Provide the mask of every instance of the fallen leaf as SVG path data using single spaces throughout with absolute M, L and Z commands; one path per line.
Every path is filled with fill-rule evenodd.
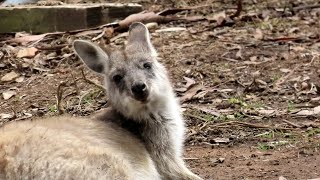
M 99 34 L 103 31 L 100 29 L 98 30 L 92 30 L 82 31 L 74 35 L 75 37 L 79 37 L 95 34 Z
M 260 109 L 262 110 L 258 110 L 258 113 L 262 115 L 267 116 L 265 115 L 269 116 L 275 113 L 275 110 L 274 110 Z
M 181 93 L 183 93 L 187 91 L 187 88 L 183 87 L 179 88 L 175 88 L 175 91 Z
M 282 176 L 281 177 L 280 175 L 279 180 L 286 180 L 288 179 Z
M 212 140 L 216 143 L 229 143 L 230 141 L 230 139 L 228 138 L 215 138 Z
M 194 105 L 196 106 L 192 106 L 192 108 L 202 111 L 205 113 L 212 115 L 217 117 L 221 115 L 218 111 L 217 109 L 213 108 L 210 106 L 202 106 Z
M 18 37 L 14 39 L 8 41 L 11 42 L 22 43 L 26 43 L 35 41 L 39 41 L 45 37 L 45 36 L 49 34 L 42 34 L 38 35 L 27 35 L 22 37 Z
M 150 23 L 147 23 L 146 26 L 149 30 L 153 30 L 158 28 L 158 23 L 154 22 Z
M 19 58 L 31 58 L 35 56 L 37 51 L 38 51 L 38 49 L 34 47 L 30 47 L 32 48 L 27 48 L 21 49 L 18 51 L 17 56 Z
M 316 98 L 313 98 L 309 101 L 312 103 L 316 103 L 314 104 L 319 103 L 320 103 L 320 97 L 314 97 Z
M 15 115 L 9 114 L 1 113 L 0 115 L 0 119 L 10 119 Z
M 211 158 L 211 160 L 210 158 L 211 162 L 216 164 L 219 163 L 223 163 L 225 159 L 226 158 Z
M 201 85 L 197 85 L 195 86 L 194 86 L 191 88 L 186 92 L 185 93 L 180 99 L 180 101 L 181 103 L 191 100 L 199 91 L 203 89 L 203 86 Z
M 243 59 L 241 49 L 240 47 L 236 54 L 236 59 Z
M 184 87 L 188 89 L 193 85 L 196 83 L 195 80 L 192 79 L 187 77 L 183 77 L 186 82 L 186 85 Z
M 6 90 L 8 91 L 5 91 L 2 93 L 4 100 L 8 100 L 9 99 L 13 96 L 17 94 L 16 92 L 11 90 Z
M 142 12 L 144 13 L 139 13 L 130 15 L 126 18 L 125 19 L 120 21 L 119 23 L 119 27 L 116 29 L 125 29 L 129 27 L 133 22 L 141 22 L 147 24 L 145 23 L 156 22 L 160 22 L 164 20 L 165 18 L 166 17 L 153 13 L 155 12 Z
M 213 15 L 213 17 L 209 18 L 208 19 L 212 21 L 216 21 L 218 25 L 221 25 L 226 18 L 227 16 L 226 17 L 226 12 L 224 11 L 222 11 L 218 13 Z
M 208 93 L 209 92 L 205 90 L 203 91 L 202 91 L 198 93 L 193 97 L 196 99 L 201 99 L 205 97 Z
M 23 82 L 24 80 L 24 76 L 21 76 L 15 79 L 15 81 L 19 83 L 19 82 Z
M 284 73 L 288 73 L 292 71 L 289 69 L 281 68 L 280 71 Z
M 1 81 L 6 82 L 12 81 L 13 80 L 19 77 L 20 75 L 13 71 L 9 72 L 11 73 L 8 73 L 1 78 Z
M 302 110 L 296 113 L 296 115 L 303 116 L 309 116 L 316 115 L 320 114 L 320 106 L 316 106 L 318 107 L 315 107 L 309 110 Z
M 258 28 L 255 30 L 254 38 L 258 40 L 262 40 L 264 35 L 263 34 L 262 30 Z
M 306 82 L 302 82 L 301 85 L 301 90 L 306 90 L 311 88 L 308 88 L 312 85 L 308 86 L 310 85 Z
M 248 59 L 250 59 L 250 61 L 257 61 L 258 57 L 256 56 L 252 56 Z
M 173 32 L 182 31 L 186 31 L 187 29 L 183 27 L 173 27 L 169 28 L 161 29 L 154 31 L 158 33 L 161 32 Z
M 301 52 L 305 51 L 305 48 L 300 46 L 294 46 L 296 47 L 292 47 L 291 49 L 296 52 Z

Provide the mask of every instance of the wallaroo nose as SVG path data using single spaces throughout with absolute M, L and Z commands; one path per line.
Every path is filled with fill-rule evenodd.
M 132 91 L 134 95 L 142 95 L 147 91 L 147 87 L 145 83 L 139 82 L 140 83 L 135 83 L 131 88 Z

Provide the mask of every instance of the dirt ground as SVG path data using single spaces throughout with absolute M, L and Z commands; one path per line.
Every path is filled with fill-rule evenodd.
M 320 2 L 316 0 L 298 1 L 283 1 L 243 0 L 240 16 L 232 17 L 238 8 L 237 1 L 218 0 L 196 1 L 186 0 L 176 1 L 136 1 L 143 5 L 146 10 L 158 12 L 168 8 L 185 7 L 193 9 L 180 12 L 174 15 L 181 17 L 202 17 L 206 19 L 191 21 L 175 21 L 151 26 L 152 41 L 159 54 L 159 59 L 167 68 L 178 96 L 181 100 L 188 129 L 185 155 L 186 161 L 193 171 L 205 179 L 282 179 L 311 179 L 320 178 L 320 23 Z M 86 69 L 72 51 L 71 46 L 72 39 L 90 39 L 95 38 L 97 42 L 108 42 L 112 46 L 121 46 L 126 42 L 125 34 L 112 31 L 112 28 L 105 28 L 105 34 L 100 36 L 103 29 L 97 32 L 90 30 L 78 33 L 67 33 L 48 35 L 39 41 L 18 42 L 9 40 L 26 34 L 0 34 L 0 95 L 0 125 L 13 120 L 23 120 L 36 117 L 58 115 L 62 109 L 65 113 L 84 116 L 89 115 L 108 106 L 107 98 L 100 86 L 102 79 Z M 26 52 L 21 52 L 25 47 L 36 47 Z

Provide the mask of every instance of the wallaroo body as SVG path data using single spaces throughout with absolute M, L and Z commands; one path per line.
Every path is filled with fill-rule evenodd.
M 157 54 L 150 41 L 149 33 L 146 27 L 140 23 L 135 23 L 130 26 L 128 42 L 123 50 L 103 49 L 88 41 L 78 40 L 74 42 L 74 48 L 76 53 L 91 70 L 104 75 L 106 88 L 111 107 L 100 115 L 91 119 L 64 117 L 58 117 L 49 119 L 14 123 L 10 123 L 0 130 L 0 179 L 58 179 L 136 179 L 155 180 L 159 179 L 166 180 L 201 180 L 201 178 L 191 172 L 185 165 L 182 156 L 185 126 L 180 111 L 180 107 L 176 99 L 165 69 L 157 60 Z

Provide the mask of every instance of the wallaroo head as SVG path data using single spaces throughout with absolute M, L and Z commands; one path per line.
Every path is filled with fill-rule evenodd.
M 107 94 L 109 99 L 116 110 L 121 111 L 122 113 L 130 118 L 144 118 L 142 117 L 150 107 L 160 106 L 171 92 L 172 91 L 167 77 L 165 69 L 157 60 L 157 54 L 150 41 L 150 35 L 148 29 L 141 23 L 133 23 L 129 29 L 129 33 L 128 42 L 125 48 L 120 50 L 113 50 L 108 48 L 104 50 L 98 46 L 90 42 L 82 40 L 76 40 L 73 45 L 76 53 L 90 69 L 105 76 Z

